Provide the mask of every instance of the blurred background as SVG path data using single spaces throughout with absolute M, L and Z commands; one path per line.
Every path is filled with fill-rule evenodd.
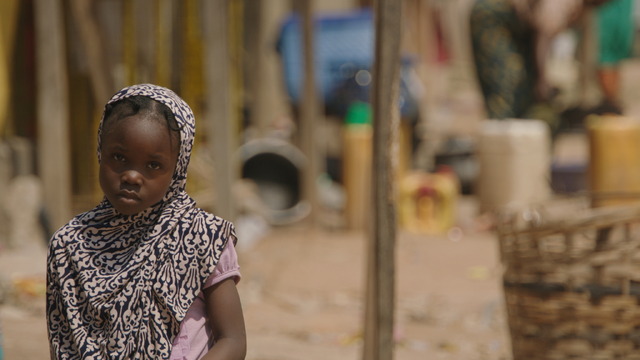
M 233 220 L 238 228 L 240 260 L 244 277 L 240 284 L 249 334 L 249 359 L 357 359 L 362 345 L 362 304 L 371 176 L 372 116 L 369 101 L 374 59 L 374 15 L 371 0 L 266 0 L 5 0 L 0 3 L 0 333 L 6 359 L 41 359 L 48 354 L 44 321 L 44 261 L 48 236 L 77 213 L 91 209 L 103 197 L 97 182 L 96 134 L 104 104 L 115 91 L 134 83 L 153 83 L 171 88 L 189 103 L 195 113 L 198 132 L 189 172 L 188 190 L 202 208 Z M 475 0 L 402 0 L 400 88 L 397 106 L 400 120 L 393 150 L 395 203 L 398 220 L 398 300 L 396 337 L 398 358 L 507 359 L 511 354 L 502 301 L 500 266 L 495 244 L 493 211 L 543 202 L 554 197 L 579 196 L 595 188 L 589 180 L 590 148 L 586 116 L 602 114 L 603 92 L 597 77 L 597 40 L 593 9 L 585 8 L 573 23 L 557 33 L 549 45 L 547 77 L 554 92 L 545 107 L 537 107 L 522 121 L 489 118 L 478 80 L 469 21 Z M 620 101 L 614 114 L 633 118 L 639 114 L 637 46 L 634 39 L 631 55 L 620 64 Z M 302 11 L 307 5 L 313 9 L 313 78 L 304 66 Z M 309 147 L 300 131 L 305 106 L 312 106 L 313 146 Z M 304 81 L 314 81 L 317 101 L 304 99 Z M 637 32 L 634 2 L 632 32 Z
M 299 133 L 304 77 L 301 19 L 294 1 L 273 1 L 266 5 L 241 2 L 159 1 L 63 1 L 49 9 L 39 10 L 36 1 L 8 1 L 3 4 L 3 64 L 1 132 L 4 150 L 3 186 L 16 175 L 37 175 L 44 191 L 42 215 L 49 234 L 74 214 L 91 207 L 102 197 L 96 180 L 95 135 L 104 104 L 114 92 L 129 84 L 149 82 L 172 88 L 192 106 L 198 123 L 198 145 L 190 174 L 190 190 L 203 207 L 231 216 L 243 206 L 237 203 L 233 211 L 224 197 L 228 186 L 218 187 L 224 176 L 215 176 L 215 162 L 227 157 L 234 165 L 232 179 L 264 177 L 262 168 L 278 167 L 282 179 L 271 180 L 276 189 L 260 193 L 270 210 L 291 208 L 289 212 L 265 214 L 273 222 L 298 220 L 308 208 L 296 204 L 302 200 L 298 182 L 307 157 Z M 348 121 L 369 123 L 368 106 L 355 106 L 351 121 L 346 118 L 351 104 L 368 102 L 374 48 L 373 15 L 369 1 L 328 1 L 314 4 L 315 28 L 315 78 L 318 108 L 314 125 L 318 132 L 318 177 L 323 190 L 343 183 L 343 126 Z M 400 104 L 402 117 L 404 161 L 430 169 L 429 149 L 420 161 L 412 158 L 423 137 L 427 113 L 447 110 L 426 107 L 427 91 L 442 97 L 454 87 L 463 88 L 471 78 L 464 17 L 469 0 L 454 3 L 413 1 L 405 5 Z M 216 136 L 225 131 L 216 129 L 221 114 L 231 136 L 224 154 L 215 154 Z M 441 126 L 437 137 L 443 137 L 457 125 L 445 118 L 428 122 Z M 438 68 L 431 75 L 438 85 L 425 86 L 425 63 Z M 38 11 L 57 11 L 55 16 L 47 14 L 39 26 Z M 451 77 L 437 70 L 455 68 Z

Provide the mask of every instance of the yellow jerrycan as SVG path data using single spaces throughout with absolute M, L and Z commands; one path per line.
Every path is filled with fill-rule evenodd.
M 593 197 L 592 206 L 597 207 L 623 204 L 640 201 L 640 122 L 634 118 L 618 115 L 593 115 L 588 118 L 587 127 L 590 153 L 588 176 L 588 187 Z

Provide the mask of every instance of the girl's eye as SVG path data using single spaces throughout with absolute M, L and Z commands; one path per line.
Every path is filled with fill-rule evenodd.
M 125 161 L 125 157 L 120 154 L 117 153 L 112 155 L 113 159 L 119 162 L 121 162 Z
M 152 162 L 148 164 L 148 167 L 153 170 L 157 170 L 161 168 L 161 164 L 157 162 Z

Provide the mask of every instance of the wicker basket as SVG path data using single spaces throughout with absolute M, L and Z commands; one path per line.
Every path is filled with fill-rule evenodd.
M 504 269 L 504 289 L 514 360 L 561 359 L 640 359 L 640 205 L 591 209 L 588 201 L 574 201 L 510 214 L 502 217 L 497 228 L 501 258 Z

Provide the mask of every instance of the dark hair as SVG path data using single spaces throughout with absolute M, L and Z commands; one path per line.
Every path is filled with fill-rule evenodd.
M 140 95 L 136 95 L 116 101 L 105 106 L 104 117 L 102 127 L 102 137 L 106 133 L 109 127 L 112 123 L 140 113 L 146 111 L 159 116 L 165 119 L 167 127 L 171 131 L 172 137 L 176 138 L 178 145 L 180 140 L 180 126 L 177 122 L 173 113 L 169 107 L 149 97 Z

